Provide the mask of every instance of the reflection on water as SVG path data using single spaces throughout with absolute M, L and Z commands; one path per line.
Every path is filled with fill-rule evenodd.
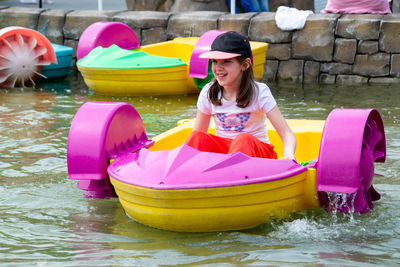
M 143 118 L 147 133 L 151 137 L 176 125 L 177 120 L 194 116 L 197 96 L 109 97 L 99 96 L 88 90 L 79 78 L 71 77 L 71 79 L 40 84 L 41 89 L 24 89 L 0 90 L 0 265 L 9 266 L 122 266 L 199 265 L 203 266 L 226 265 L 256 266 L 339 265 L 357 266 L 380 265 L 395 265 L 399 262 L 400 236 L 400 155 L 400 106 L 397 102 L 400 97 L 400 86 L 326 87 L 295 87 L 273 86 L 272 90 L 285 117 L 307 119 L 324 119 L 333 108 L 376 108 L 381 112 L 385 125 L 387 141 L 387 162 L 376 166 L 376 172 L 385 176 L 376 176 L 374 181 L 382 196 L 371 213 L 360 215 L 328 214 L 322 210 L 309 210 L 297 213 L 284 220 L 273 220 L 250 230 L 212 233 L 178 233 L 159 230 L 139 224 L 126 216 L 117 199 L 83 199 L 83 192 L 76 188 L 76 182 L 68 180 L 66 162 L 66 146 L 69 127 L 74 114 L 81 105 L 88 101 L 123 101 L 134 105 Z

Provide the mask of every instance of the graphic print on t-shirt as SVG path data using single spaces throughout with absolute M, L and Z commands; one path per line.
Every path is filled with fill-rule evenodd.
M 221 127 L 226 131 L 236 131 L 241 132 L 244 128 L 245 123 L 249 120 L 251 112 L 243 112 L 245 113 L 240 113 L 229 115 L 229 116 L 225 113 L 217 113 L 216 116 L 217 119 L 216 123 L 223 126 Z

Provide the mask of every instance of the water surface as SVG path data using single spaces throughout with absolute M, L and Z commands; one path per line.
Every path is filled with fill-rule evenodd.
M 385 126 L 387 142 L 387 163 L 376 165 L 376 172 L 383 176 L 375 176 L 374 182 L 382 197 L 373 210 L 365 215 L 330 214 L 320 209 L 299 212 L 284 220 L 272 220 L 252 229 L 241 231 L 206 233 L 179 233 L 164 231 L 141 225 L 126 216 L 117 199 L 83 199 L 83 192 L 76 188 L 76 182 L 68 180 L 66 162 L 66 142 L 71 121 L 79 106 L 88 101 L 122 101 L 133 104 L 142 116 L 148 135 L 152 137 L 176 125 L 177 120 L 195 116 L 197 95 L 138 97 L 106 97 L 97 95 L 87 89 L 80 79 L 74 76 L 69 79 L 39 84 L 39 89 L 20 88 L 0 91 L 0 266 L 147 266 L 273 266 L 384 266 L 396 266 L 400 260 L 400 104 L 400 86 L 324 87 L 300 87 L 271 86 L 284 117 L 296 119 L 324 119 L 333 108 L 377 108 L 382 114 Z

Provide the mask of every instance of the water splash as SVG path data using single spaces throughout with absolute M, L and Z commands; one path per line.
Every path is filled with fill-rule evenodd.
M 332 215 L 332 217 L 336 222 L 337 220 L 337 214 L 342 210 L 347 210 L 350 221 L 354 221 L 354 206 L 356 194 L 341 193 L 335 192 L 326 192 L 326 194 L 328 201 L 329 205 L 327 209 Z

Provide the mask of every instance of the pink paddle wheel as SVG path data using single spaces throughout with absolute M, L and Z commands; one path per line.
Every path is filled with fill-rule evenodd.
M 318 158 L 317 181 L 317 190 L 320 191 L 319 197 L 322 206 L 327 210 L 335 210 L 348 213 L 354 212 L 359 213 L 365 213 L 371 210 L 374 206 L 373 201 L 380 199 L 380 195 L 374 188 L 372 184 L 374 173 L 374 162 L 384 162 L 386 158 L 386 141 L 383 122 L 381 117 L 378 111 L 374 109 L 335 109 L 329 115 L 326 121 L 321 141 L 320 153 Z M 332 198 L 336 198 L 339 202 L 333 205 Z
M 0 87 L 11 87 L 20 86 L 24 87 L 27 84 L 31 84 L 35 85 L 34 81 L 38 75 L 46 77 L 40 73 L 43 66 L 53 63 L 57 64 L 57 60 L 56 55 L 52 46 L 48 39 L 38 32 L 31 29 L 20 27 L 7 27 L 0 30 Z

